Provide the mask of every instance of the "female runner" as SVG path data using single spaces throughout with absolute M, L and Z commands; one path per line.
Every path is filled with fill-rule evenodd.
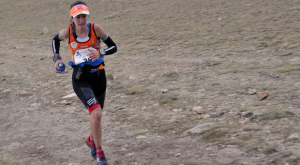
M 92 23 L 88 23 L 89 8 L 83 1 L 77 1 L 71 5 L 70 13 L 71 21 L 70 28 L 61 30 L 53 39 L 52 46 L 54 55 L 53 60 L 55 63 L 55 68 L 57 73 L 63 72 L 62 67 L 64 64 L 60 55 L 59 56 L 60 41 L 67 40 L 69 45 L 70 51 L 73 57 L 69 64 L 73 69 L 72 80 L 73 88 L 78 97 L 87 108 L 90 114 L 90 126 L 91 134 L 86 138 L 86 143 L 91 149 L 91 154 L 97 161 L 97 165 L 108 165 L 107 161 L 101 145 L 102 135 L 102 127 L 101 123 L 102 111 L 104 104 L 106 88 L 106 78 L 104 66 L 104 55 L 109 55 L 115 53 L 117 49 L 116 45 L 110 37 L 106 33 L 102 27 L 97 24 Z M 101 49 L 100 41 L 102 41 L 107 45 L 108 49 Z

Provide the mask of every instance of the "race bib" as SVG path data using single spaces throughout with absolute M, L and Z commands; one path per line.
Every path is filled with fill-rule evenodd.
M 88 56 L 87 55 L 91 52 L 88 50 L 89 48 L 87 48 L 85 49 L 76 50 L 74 57 L 75 64 L 78 64 L 88 62 L 93 60 Z M 93 49 L 95 48 L 90 48 L 92 49 Z

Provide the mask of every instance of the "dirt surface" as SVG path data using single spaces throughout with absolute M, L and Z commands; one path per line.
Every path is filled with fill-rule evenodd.
M 255 165 L 262 164 L 295 165 L 300 163 L 299 125 L 300 105 L 299 99 L 300 77 L 300 33 L 300 0 L 294 0 L 163 0 L 101 0 L 97 1 L 85 0 L 90 8 L 90 21 L 101 25 L 117 44 L 119 50 L 115 55 L 105 57 L 108 86 L 103 117 L 103 147 L 110 164 L 139 165 Z M 51 43 L 53 37 L 63 28 L 67 28 L 69 19 L 69 8 L 73 0 L 29 0 L 25 1 L 13 0 L 0 0 L 0 23 L 0 99 L 0 164 L 9 165 L 90 165 L 97 164 L 90 155 L 89 149 L 85 144 L 85 139 L 89 134 L 89 114 L 77 97 L 72 97 L 71 77 L 72 70 L 68 65 L 65 74 L 56 74 L 53 65 Z M 61 54 L 65 63 L 71 60 L 67 42 L 61 42 Z

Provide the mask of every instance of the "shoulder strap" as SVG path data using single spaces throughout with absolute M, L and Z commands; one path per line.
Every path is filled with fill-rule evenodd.
M 91 38 L 91 23 L 89 23 L 87 24 L 89 31 L 89 38 Z
M 72 27 L 72 32 L 75 39 L 76 41 L 77 35 L 76 34 L 75 25 Z M 88 35 L 90 39 L 91 37 L 91 23 L 88 23 L 87 26 L 89 30 L 89 34 Z M 70 34 L 71 34 L 71 33 L 70 32 Z
M 70 33 L 71 29 L 71 26 L 69 29 L 69 42 L 67 43 L 70 43 L 71 31 Z
M 94 25 L 96 24 L 92 23 L 93 29 L 93 31 L 97 39 L 100 40 L 100 37 L 98 37 L 94 27 L 96 27 Z

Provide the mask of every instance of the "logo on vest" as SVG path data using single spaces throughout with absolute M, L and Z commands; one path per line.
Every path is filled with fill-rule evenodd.
M 72 42 L 71 45 L 71 46 L 73 49 L 77 48 L 77 43 L 76 42 Z
M 92 47 L 95 47 L 94 39 L 92 39 Z

